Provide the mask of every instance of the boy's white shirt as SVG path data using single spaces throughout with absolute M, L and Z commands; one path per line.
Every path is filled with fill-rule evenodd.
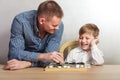
M 103 55 L 102 51 L 99 50 L 97 46 L 98 45 L 95 45 L 91 47 L 91 51 L 89 52 L 84 51 L 79 47 L 75 48 L 70 51 L 70 53 L 68 53 L 68 55 L 66 59 L 65 58 L 65 62 L 71 63 L 75 62 L 73 63 L 77 63 L 82 62 L 91 64 L 96 65 L 100 65 L 104 63 Z

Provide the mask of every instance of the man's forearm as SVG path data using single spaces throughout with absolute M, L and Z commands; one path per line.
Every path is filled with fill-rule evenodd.
M 9 53 L 8 59 L 11 60 L 11 59 L 15 59 L 19 60 L 24 61 L 37 62 L 38 60 L 38 56 L 41 54 L 38 53 L 26 51 L 20 50 L 10 50 Z

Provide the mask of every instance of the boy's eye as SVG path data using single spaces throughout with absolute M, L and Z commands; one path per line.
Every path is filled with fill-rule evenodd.
M 78 39 L 83 39 L 81 37 Z
M 86 38 L 87 40 L 91 38 Z

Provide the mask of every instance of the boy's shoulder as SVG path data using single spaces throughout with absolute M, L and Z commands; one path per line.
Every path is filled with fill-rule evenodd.
M 73 49 L 69 52 L 81 52 L 83 50 L 79 47 L 77 47 Z

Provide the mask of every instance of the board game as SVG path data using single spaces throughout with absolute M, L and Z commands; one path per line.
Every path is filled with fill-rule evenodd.
M 48 65 L 44 70 L 45 71 L 87 71 L 88 68 L 91 68 L 91 66 L 87 64 L 81 63 L 68 63 L 62 64 L 56 63 L 52 63 Z

